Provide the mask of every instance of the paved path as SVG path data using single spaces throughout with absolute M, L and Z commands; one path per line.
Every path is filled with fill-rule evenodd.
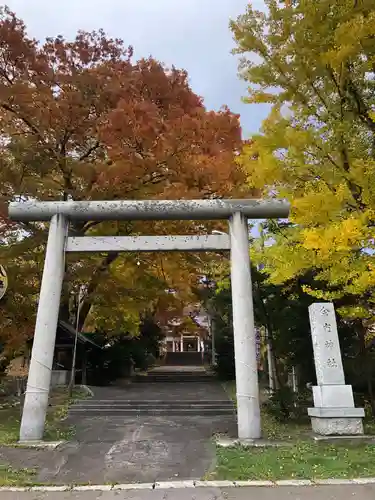
M 375 485 L 358 486 L 334 486 L 300 487 L 248 488 L 195 488 L 159 490 L 107 491 L 109 492 L 89 491 L 79 492 L 75 491 L 65 492 L 9 492 L 1 491 L 1 500 L 123 500 L 237 500 L 356 500 L 375 500 Z
M 235 417 L 230 415 L 223 417 L 142 417 L 89 417 L 75 416 L 69 421 L 77 428 L 74 440 L 53 451 L 27 450 L 0 448 L 0 462 L 8 462 L 17 467 L 38 468 L 38 482 L 58 484 L 92 484 L 143 482 L 149 482 L 178 479 L 201 479 L 204 474 L 214 466 L 215 452 L 212 436 L 217 433 L 233 434 L 236 429 Z M 226 397 L 221 385 L 215 382 L 198 383 L 135 384 L 123 389 L 110 389 L 100 388 L 94 389 L 97 399 L 132 399 L 137 400 L 162 399 L 172 401 L 176 399 L 199 399 L 203 400 L 222 399 Z

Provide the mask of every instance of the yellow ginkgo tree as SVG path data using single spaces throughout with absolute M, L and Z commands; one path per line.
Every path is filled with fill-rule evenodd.
M 254 107 L 259 103 L 269 103 L 270 112 L 261 129 L 244 148 L 239 161 L 246 172 L 250 186 L 263 190 L 263 196 L 286 197 L 293 203 L 289 224 L 273 224 L 269 234 L 272 242 L 254 256 L 262 261 L 273 283 L 282 284 L 311 270 L 317 282 L 305 290 L 317 298 L 336 301 L 340 313 L 347 318 L 373 321 L 375 307 L 375 66 L 375 4 L 373 0 L 344 0 L 298 1 L 284 2 L 266 0 L 267 12 L 258 12 L 250 6 L 231 26 L 237 45 L 236 52 L 243 56 L 241 67 L 242 76 L 249 84 L 249 94 L 245 101 Z

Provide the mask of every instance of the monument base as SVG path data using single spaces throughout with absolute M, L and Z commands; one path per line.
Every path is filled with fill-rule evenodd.
M 313 386 L 313 390 L 314 408 L 327 408 L 331 407 L 350 408 L 354 408 L 354 402 L 352 386 L 350 385 L 322 385 L 318 386 Z
M 338 435 L 342 436 L 355 435 L 363 435 L 364 432 L 362 420 L 364 416 L 364 408 L 308 408 L 308 414 L 311 418 L 312 429 L 314 433 L 325 436 L 331 436 Z

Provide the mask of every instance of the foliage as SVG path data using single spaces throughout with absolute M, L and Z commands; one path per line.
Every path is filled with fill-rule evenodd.
M 264 407 L 267 412 L 277 420 L 283 422 L 290 420 L 299 420 L 307 415 L 307 407 L 312 404 L 311 399 L 311 392 L 304 391 L 294 392 L 289 386 L 283 385 L 283 386 L 271 392 L 270 396 Z
M 117 333 L 114 335 L 110 335 L 103 333 L 97 333 L 92 336 L 92 340 L 103 348 L 101 350 L 93 346 L 88 349 L 87 354 L 87 365 L 89 384 L 100 386 L 107 385 L 118 379 L 124 378 L 128 378 L 131 374 L 133 368 L 137 368 L 143 370 L 147 369 L 159 356 L 159 351 L 160 343 L 163 337 L 161 329 L 153 320 L 152 316 L 147 315 L 141 319 L 140 334 L 135 337 L 126 333 Z
M 219 379 L 222 380 L 235 380 L 235 370 L 234 347 L 234 341 L 232 328 L 230 326 L 220 325 L 216 331 L 218 334 L 215 341 L 215 345 L 216 361 L 215 370 Z
M 80 31 L 72 42 L 60 36 L 48 38 L 42 45 L 28 36 L 25 24 L 6 8 L 0 11 L 0 33 L 3 54 L 0 64 L 0 114 L 2 137 L 0 152 L 0 236 L 1 240 L 0 259 L 9 273 L 8 300 L 1 303 L 0 326 L 1 338 L 9 350 L 18 349 L 31 337 L 41 276 L 47 224 L 15 224 L 6 219 L 6 205 L 11 199 L 69 200 L 205 198 L 237 194 L 243 174 L 232 158 L 241 146 L 239 119 L 226 108 L 216 112 L 206 110 L 201 99 L 190 89 L 187 73 L 174 67 L 170 68 L 151 58 L 133 61 L 133 49 L 99 31 L 90 33 Z M 80 326 L 90 330 L 127 331 L 137 335 L 139 313 L 164 301 L 167 289 L 178 289 L 181 297 L 189 296 L 189 285 L 194 279 L 194 259 L 176 254 L 154 256 L 112 253 L 108 255 L 68 255 L 61 313 L 67 320 L 74 312 L 71 295 L 83 283 L 88 284 L 88 293 L 82 308 Z M 72 235 L 125 235 L 209 232 L 213 226 L 187 222 L 88 222 L 71 224 Z
M 153 356 L 156 360 L 160 355 L 160 344 L 164 337 L 162 330 L 150 313 L 146 313 L 141 319 L 140 334 L 138 339 L 138 343 L 142 346 L 143 351 L 147 354 Z
M 273 244 L 259 250 L 259 256 L 273 283 L 281 284 L 313 270 L 317 283 L 306 284 L 303 289 L 315 298 L 338 301 L 344 297 L 352 299 L 341 305 L 339 311 L 346 318 L 373 319 L 374 287 L 374 219 L 375 125 L 373 109 L 375 102 L 374 82 L 375 26 L 375 8 L 373 0 L 364 0 L 360 2 L 327 0 L 320 2 L 301 1 L 280 3 L 275 0 L 267 0 L 268 13 L 255 11 L 251 6 L 231 25 L 237 44 L 236 52 L 243 55 L 242 76 L 250 85 L 247 103 L 269 103 L 272 109 L 259 134 L 253 137 L 253 142 L 245 146 L 239 162 L 247 173 L 249 184 L 267 195 L 286 197 L 292 201 L 291 225 L 285 226 L 273 225 L 269 233 Z
M 271 344 L 273 353 L 275 357 L 275 368 L 278 384 L 282 386 L 286 384 L 289 371 L 293 366 L 298 367 L 299 375 L 299 382 L 302 386 L 307 382 L 315 381 L 315 373 L 308 315 L 308 307 L 312 301 L 311 297 L 304 292 L 304 283 L 311 283 L 311 277 L 307 274 L 296 280 L 291 281 L 282 285 L 276 285 L 269 283 L 267 274 L 254 267 L 253 271 L 254 307 L 255 322 L 258 327 L 264 327 L 267 336 Z
M 0 302 L 0 323 L 1 327 L 0 332 L 0 363 L 4 369 L 0 369 L 0 373 L 5 369 L 8 361 L 17 355 L 19 351 L 23 349 L 27 341 L 32 335 L 35 322 L 36 285 L 38 281 L 37 273 L 41 272 L 42 258 L 40 251 L 30 251 L 26 242 L 20 243 L 18 248 L 20 255 L 12 255 L 12 261 L 10 265 L 6 257 L 6 248 L 2 246 L 1 231 L 0 227 L 0 257 L 5 259 L 0 261 L 6 264 L 7 272 L 10 285 L 5 295 Z
M 308 312 L 308 308 L 314 299 L 305 292 L 305 286 L 318 282 L 310 271 L 297 279 L 290 280 L 286 283 L 277 285 L 270 282 L 266 273 L 253 266 L 252 271 L 254 310 L 256 327 L 266 332 L 272 346 L 278 389 L 270 400 L 270 411 L 279 418 L 298 417 L 300 413 L 305 411 L 305 391 L 306 383 L 316 383 L 316 379 Z M 363 344 L 363 330 L 360 322 L 337 317 L 340 344 L 347 382 L 353 385 L 360 406 L 367 402 L 374 408 L 374 397 L 373 384 L 375 376 L 374 367 L 374 352 Z M 230 281 L 224 272 L 224 278 L 218 282 L 216 290 L 211 290 L 204 299 L 206 306 L 213 311 L 217 356 L 217 373 L 222 380 L 234 380 L 235 374 Z M 288 386 L 288 377 L 293 366 L 297 371 L 299 388 L 301 392 L 296 401 Z M 260 367 L 268 374 L 266 354 L 261 352 Z M 263 344 L 268 340 L 263 339 Z
M 269 283 L 265 274 L 252 265 L 253 294 L 255 323 L 258 328 L 266 328 L 268 336 L 272 339 L 272 345 L 277 361 L 280 383 L 285 383 L 288 371 L 291 367 L 300 365 L 301 384 L 314 380 L 315 376 L 311 339 L 309 331 L 308 313 L 307 309 L 312 300 L 302 289 L 303 279 L 308 282 L 308 275 L 299 282 L 292 282 L 285 285 L 276 285 Z M 217 290 L 212 293 L 209 302 L 214 312 L 215 332 L 215 339 L 217 354 L 218 371 L 222 379 L 234 379 L 234 359 L 232 321 L 232 299 L 229 279 L 225 278 L 218 282 Z
M 205 274 L 204 282 L 192 289 L 205 310 L 211 323 L 211 335 L 213 336 L 216 362 L 214 368 L 219 379 L 224 381 L 235 379 L 234 346 L 232 318 L 232 302 L 230 284 L 228 280 L 225 281 L 225 286 L 222 286 L 222 281 L 217 281 L 213 278 L 220 280 L 221 276 L 217 269 L 210 269 L 207 266 L 206 273 L 212 271 L 210 274 Z M 220 265 L 220 271 L 226 275 L 228 265 Z
M 216 363 L 215 370 L 220 380 L 235 380 L 234 342 L 232 318 L 232 311 L 231 290 L 227 289 L 218 292 L 212 296 L 210 301 L 213 312 L 212 319 L 214 326 Z
M 102 349 L 93 348 L 89 350 L 87 362 L 88 375 L 87 375 L 89 385 L 99 386 L 108 385 L 115 380 L 129 376 L 131 372 L 132 364 L 132 354 L 131 350 L 132 342 L 132 338 L 125 334 L 118 334 L 110 339 L 104 334 L 93 337 L 97 343 L 101 339 Z

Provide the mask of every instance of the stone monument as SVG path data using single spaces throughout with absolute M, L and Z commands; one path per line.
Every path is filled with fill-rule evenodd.
M 314 408 L 308 408 L 308 414 L 311 418 L 313 432 L 322 435 L 363 435 L 363 426 L 364 408 L 355 408 L 352 387 L 345 384 L 345 380 L 339 341 L 334 307 L 332 303 L 314 303 L 309 308 L 309 314 L 317 381 L 317 386 L 313 386 Z

